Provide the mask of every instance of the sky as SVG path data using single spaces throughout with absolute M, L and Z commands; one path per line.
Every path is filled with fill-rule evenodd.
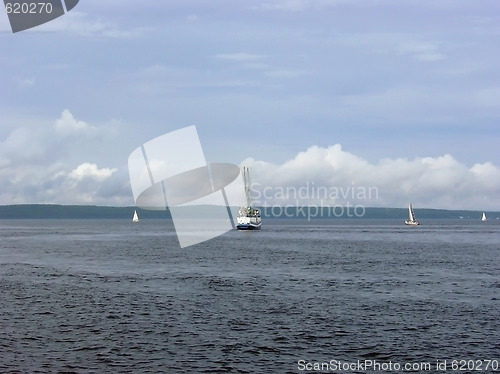
M 206 160 L 250 166 L 252 181 L 261 198 L 265 187 L 269 204 L 294 203 L 292 191 L 307 190 L 300 203 L 361 204 L 368 206 L 405 207 L 411 200 L 415 207 L 445 209 L 500 210 L 500 3 L 496 0 L 475 1 L 453 0 L 211 0 L 134 1 L 130 0 L 81 0 L 73 10 L 49 23 L 13 34 L 4 8 L 0 8 L 0 204 L 49 203 L 124 206 L 135 205 L 128 173 L 128 158 L 132 151 L 153 138 L 195 124 Z M 329 196 L 315 194 L 313 186 L 328 188 Z M 286 198 L 279 191 L 288 190 Z

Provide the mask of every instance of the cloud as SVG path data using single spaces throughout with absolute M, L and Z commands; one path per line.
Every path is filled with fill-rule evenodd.
M 12 164 L 16 163 L 26 162 L 26 161 L 38 164 L 39 159 L 49 152 L 50 143 L 48 145 L 49 138 L 46 133 L 37 128 L 33 129 L 25 127 L 21 127 L 15 129 L 8 135 L 4 141 L 0 142 L 0 157 L 4 159 L 4 163 Z
M 350 204 L 355 205 L 387 207 L 404 207 L 411 201 L 418 208 L 465 209 L 478 210 L 500 210 L 500 168 L 492 162 L 477 163 L 471 166 L 461 163 L 450 154 L 444 154 L 438 157 L 390 158 L 371 161 L 346 150 L 338 143 L 327 147 L 312 146 L 279 165 L 262 160 L 248 159 L 240 164 L 250 167 L 259 204 L 278 205 L 318 205 L 329 206 Z M 111 132 L 106 126 L 96 127 L 76 117 L 66 108 L 55 121 L 13 129 L 0 143 L 0 204 L 25 203 L 45 203 L 123 205 L 134 204 L 127 169 L 125 165 L 129 150 L 120 153 L 110 147 L 116 140 L 116 132 Z M 237 194 L 242 191 L 230 191 Z
M 431 42 L 413 41 L 409 41 L 400 44 L 397 49 L 399 54 L 406 55 L 410 55 L 417 59 L 417 60 L 429 62 L 442 60 L 446 58 L 444 54 L 440 52 L 440 46 L 436 43 Z
M 36 80 L 34 79 L 29 78 L 25 78 L 23 79 L 19 79 L 18 82 L 20 88 L 26 88 L 34 86 L 36 84 Z
M 469 170 L 475 175 L 475 179 L 478 181 L 485 191 L 490 191 L 498 194 L 499 189 L 498 187 L 500 184 L 500 176 L 499 169 L 491 163 L 487 162 L 482 164 L 476 164 Z
M 196 22 L 200 20 L 200 16 L 196 14 L 192 14 L 188 16 L 187 19 L 190 22 Z
M 85 12 L 73 10 L 50 22 L 43 24 L 32 29 L 26 30 L 26 32 L 33 33 L 55 32 L 64 31 L 70 32 L 80 36 L 90 37 L 95 36 L 122 39 L 127 39 L 141 36 L 150 29 L 149 27 L 121 28 L 115 23 L 90 16 Z
M 487 210 L 500 209 L 500 168 L 491 163 L 477 164 L 469 168 L 448 154 L 437 157 L 430 157 L 383 159 L 373 163 L 342 149 L 340 144 L 327 147 L 313 146 L 297 154 L 293 159 L 278 165 L 252 159 L 245 160 L 242 165 L 251 166 L 254 188 L 254 196 L 259 204 L 275 205 L 319 205 L 330 206 L 350 204 L 355 205 L 387 207 L 402 207 L 411 202 L 422 208 Z
M 55 129 L 59 131 L 67 132 L 80 131 L 84 131 L 90 128 L 85 122 L 76 120 L 72 113 L 68 109 L 64 109 L 62 113 L 60 118 L 56 121 L 55 125 Z
M 215 55 L 215 58 L 223 60 L 227 60 L 241 62 L 260 60 L 261 59 L 266 58 L 266 56 L 264 55 L 245 53 L 225 53 L 223 54 L 219 54 Z
M 125 183 L 126 177 L 115 167 L 101 167 L 96 163 L 109 163 L 109 151 L 108 147 L 114 140 L 114 134 L 108 126 L 96 127 L 78 119 L 66 108 L 56 121 L 45 123 L 41 121 L 30 126 L 19 127 L 11 131 L 4 140 L 0 142 L 0 204 L 33 203 L 83 204 L 120 205 L 132 203 L 129 186 Z
M 293 12 L 297 12 L 309 10 L 321 10 L 327 8 L 336 6 L 340 4 L 348 3 L 348 0 L 282 0 L 278 1 L 265 2 L 252 7 L 256 10 L 267 11 L 274 11 Z
M 35 165 L 51 163 L 64 158 L 79 151 L 84 148 L 87 154 L 89 148 L 86 142 L 100 143 L 102 138 L 112 135 L 111 126 L 102 126 L 98 128 L 76 118 L 68 109 L 64 109 L 59 118 L 52 123 L 40 120 L 15 128 L 6 136 L 4 140 L 0 140 L 0 158 L 8 160 L 14 165 L 16 164 L 24 166 L 27 164 L 31 164 Z
M 120 78 L 126 85 L 130 85 L 130 90 L 136 92 L 140 92 L 146 95 L 153 95 L 156 97 L 163 95 L 168 95 L 170 101 L 173 96 L 188 92 L 204 92 L 208 89 L 254 87 L 259 85 L 259 83 L 248 78 L 244 79 L 238 74 L 231 76 L 213 70 L 209 74 L 196 68 L 172 66 L 159 64 L 154 65 L 148 66 L 126 75 L 120 76 Z
M 480 107 L 488 107 L 492 109 L 498 108 L 498 99 L 500 96 L 500 87 L 493 87 L 491 88 L 486 88 L 478 90 L 474 92 L 472 97 L 474 104 Z
M 107 179 L 113 175 L 118 169 L 114 168 L 101 168 L 100 170 L 96 164 L 86 162 L 81 164 L 76 168 L 70 172 L 68 176 L 73 179 L 78 180 L 83 180 L 84 178 L 88 178 L 93 179 L 99 181 L 103 181 Z
M 293 78 L 308 75 L 312 75 L 313 73 L 312 71 L 296 69 L 278 69 L 274 70 L 271 70 L 267 72 L 266 73 L 267 76 L 274 78 Z
M 357 33 L 349 33 L 336 35 L 334 39 L 337 44 L 346 46 L 357 49 L 362 48 L 374 52 L 372 53 L 404 56 L 408 56 L 422 62 L 432 62 L 447 59 L 443 51 L 443 43 L 432 40 L 425 40 L 420 36 L 409 33 L 402 33 L 368 32 Z

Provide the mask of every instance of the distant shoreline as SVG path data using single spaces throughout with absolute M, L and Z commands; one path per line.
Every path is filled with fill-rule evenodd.
M 171 219 L 170 210 L 146 210 L 132 206 L 120 207 L 85 205 L 30 204 L 17 204 L 15 205 L 0 205 L 0 219 L 128 219 L 132 219 L 133 211 L 137 210 L 141 219 Z M 408 208 L 388 208 L 370 207 L 364 208 L 363 216 L 333 210 L 328 208 L 306 207 L 275 207 L 262 209 L 262 217 L 268 219 L 389 219 L 406 219 Z M 415 211 L 418 219 L 461 219 L 480 220 L 483 211 L 434 209 L 416 209 Z M 186 211 L 195 210 L 195 215 L 203 219 L 204 206 L 185 206 Z M 500 212 L 485 211 L 489 220 L 495 220 L 500 216 Z

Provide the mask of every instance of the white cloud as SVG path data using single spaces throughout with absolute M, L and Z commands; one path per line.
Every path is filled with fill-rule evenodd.
M 90 128 L 87 123 L 82 121 L 76 120 L 72 113 L 68 109 L 64 109 L 62 113 L 60 118 L 56 121 L 55 125 L 55 129 L 59 131 L 67 132 L 78 131 L 84 131 Z
M 94 179 L 98 181 L 103 181 L 107 179 L 113 175 L 118 169 L 114 168 L 101 168 L 100 170 L 96 164 L 86 162 L 81 164 L 76 168 L 70 172 L 68 176 L 73 179 L 80 180 L 85 178 L 89 178 Z
M 475 164 L 470 170 L 475 176 L 475 178 L 480 184 L 484 190 L 489 190 L 497 194 L 500 190 L 499 188 L 500 182 L 500 175 L 499 168 L 495 166 L 489 162 L 481 164 Z
M 311 147 L 290 160 L 280 165 L 249 159 L 241 164 L 251 166 L 254 186 L 260 204 L 330 205 L 341 204 L 388 207 L 403 207 L 410 201 L 420 207 L 450 209 L 500 209 L 500 168 L 490 163 L 478 164 L 470 168 L 460 163 L 449 154 L 437 157 L 385 159 L 372 163 L 344 150 L 337 144 L 326 148 L 315 146 Z

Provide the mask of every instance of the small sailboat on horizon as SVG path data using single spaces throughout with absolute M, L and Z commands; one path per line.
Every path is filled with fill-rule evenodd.
M 485 212 L 482 213 L 482 218 L 481 219 L 483 222 L 487 220 Z
M 132 222 L 135 222 L 133 223 L 139 222 L 139 218 L 136 210 L 134 210 L 134 214 L 133 217 Z
M 405 222 L 406 225 L 415 226 L 420 225 L 420 223 L 416 220 L 415 215 L 412 204 L 410 202 L 409 207 L 409 217 Z

